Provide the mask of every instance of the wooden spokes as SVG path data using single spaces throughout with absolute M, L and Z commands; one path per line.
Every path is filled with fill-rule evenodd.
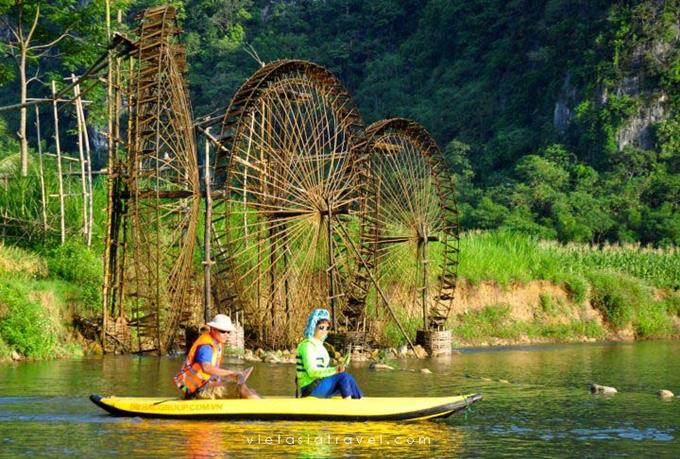
M 396 118 L 375 123 L 368 128 L 366 145 L 368 177 L 366 183 L 367 194 L 364 206 L 364 228 L 362 232 L 362 246 L 372 259 L 372 266 L 379 281 L 390 294 L 392 300 L 413 314 L 422 315 L 424 329 L 438 330 L 443 328 L 448 317 L 455 288 L 458 262 L 458 221 L 453 188 L 449 171 L 445 166 L 438 147 L 427 131 L 412 121 Z
M 340 239 L 333 227 L 333 220 L 348 213 L 357 200 L 356 169 L 351 147 L 360 127 L 360 121 L 348 95 L 333 76 L 320 66 L 300 61 L 284 61 L 271 64 L 258 71 L 237 93 L 225 118 L 220 137 L 229 153 L 217 158 L 217 176 L 222 178 L 226 197 L 215 205 L 213 224 L 218 250 L 216 276 L 218 303 L 230 310 L 244 310 L 254 315 L 255 323 L 270 324 L 259 329 L 260 337 L 268 344 L 284 342 L 290 338 L 286 328 L 295 314 L 303 316 L 313 307 L 327 306 L 334 309 L 335 301 L 341 301 L 347 262 Z

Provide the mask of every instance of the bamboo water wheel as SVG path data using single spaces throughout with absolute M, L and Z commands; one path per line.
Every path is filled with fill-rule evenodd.
M 136 326 L 138 338 L 137 351 L 163 353 L 172 348 L 180 323 L 188 313 L 189 292 L 192 275 L 192 263 L 200 203 L 200 191 L 193 123 L 188 94 L 184 79 L 185 63 L 184 50 L 176 41 L 178 30 L 175 9 L 167 6 L 145 10 L 141 16 L 128 81 L 129 98 L 127 157 L 120 164 L 113 182 L 114 191 L 109 203 L 112 216 L 108 253 L 116 254 L 110 262 L 111 291 L 106 295 L 110 304 L 118 297 L 120 314 L 129 316 L 129 324 Z
M 278 61 L 262 67 L 237 91 L 223 119 L 220 140 L 224 148 L 217 154 L 215 171 L 217 183 L 223 194 L 215 201 L 212 221 L 216 264 L 214 295 L 218 308 L 229 313 L 249 315 L 258 328 L 251 331 L 251 340 L 269 346 L 291 344 L 298 338 L 307 313 L 311 308 L 324 306 L 331 309 L 336 323 L 342 323 L 341 310 L 345 301 L 348 275 L 352 262 L 335 222 L 350 212 L 358 198 L 359 161 L 354 155 L 353 143 L 363 135 L 361 120 L 349 94 L 332 74 L 320 66 L 305 61 Z
M 366 130 L 367 175 L 361 238 L 362 251 L 367 257 L 378 281 L 390 298 L 390 302 L 401 305 L 403 309 L 422 317 L 423 331 L 440 331 L 444 329 L 453 301 L 456 284 L 459 249 L 458 216 L 451 177 L 436 142 L 422 126 L 406 119 L 396 118 L 375 122 Z

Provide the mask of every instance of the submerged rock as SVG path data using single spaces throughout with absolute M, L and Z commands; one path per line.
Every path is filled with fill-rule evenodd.
M 389 365 L 382 363 L 371 363 L 370 368 L 376 370 L 394 370 L 394 368 Z
M 672 398 L 675 396 L 674 395 L 671 391 L 667 390 L 661 390 L 657 392 L 657 396 L 662 399 L 667 399 Z
M 614 394 L 618 392 L 616 388 L 608 386 L 605 386 L 597 384 L 590 384 L 589 388 L 590 388 L 591 393 L 596 394 L 600 394 L 609 395 Z
M 427 368 L 423 368 L 419 370 L 421 371 L 420 372 L 424 374 L 432 374 L 432 371 Z

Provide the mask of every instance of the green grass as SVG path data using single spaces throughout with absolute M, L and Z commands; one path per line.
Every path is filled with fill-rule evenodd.
M 509 306 L 501 304 L 487 306 L 479 310 L 468 312 L 457 317 L 453 329 L 454 336 L 469 343 L 478 343 L 492 338 L 496 338 L 513 341 L 521 338 L 536 339 L 542 338 L 552 341 L 568 341 L 585 337 L 599 339 L 605 337 L 605 330 L 597 323 L 592 321 L 574 320 L 566 324 L 558 323 L 549 323 L 539 320 L 529 322 L 525 321 L 516 321 L 512 319 Z
M 609 328 L 614 331 L 631 327 L 639 338 L 648 338 L 669 336 L 677 333 L 669 317 L 680 313 L 680 296 L 671 292 L 680 283 L 680 252 L 677 248 L 651 249 L 634 245 L 597 247 L 541 241 L 535 237 L 503 231 L 490 232 L 471 232 L 464 234 L 461 240 L 461 265 L 458 275 L 472 283 L 494 282 L 503 287 L 515 284 L 524 284 L 534 280 L 545 280 L 563 285 L 574 303 L 580 304 L 587 300 L 603 314 Z M 504 337 L 509 338 L 519 335 L 565 338 L 573 335 L 602 336 L 597 324 L 575 322 L 569 325 L 518 324 L 510 320 L 508 310 L 495 304 L 476 313 L 459 318 L 458 332 L 464 339 L 478 339 L 484 336 Z M 541 316 L 560 316 L 560 305 L 543 293 L 539 305 Z M 666 298 L 662 300 L 655 299 L 656 288 L 666 292 Z
M 72 280 L 66 280 L 56 273 L 50 271 L 48 266 L 54 261 L 27 250 L 0 244 L 0 360 L 7 360 L 13 351 L 31 359 L 42 359 L 66 356 L 72 357 L 82 355 L 82 351 L 78 345 L 72 341 L 69 323 L 72 313 L 85 311 L 92 308 L 88 294 L 87 283 L 92 281 L 87 270 L 82 268 Z
M 525 283 L 531 280 L 540 279 L 568 284 L 576 297 L 582 298 L 584 293 L 583 276 L 592 271 L 610 271 L 635 277 L 653 286 L 661 288 L 676 288 L 680 286 L 680 248 L 652 249 L 634 245 L 595 247 L 584 244 L 574 244 L 562 245 L 555 242 L 542 241 L 532 236 L 504 231 L 485 232 L 475 231 L 466 233 L 461 237 L 461 257 L 459 273 L 462 277 L 473 283 L 490 280 L 497 281 L 499 285 L 506 286 L 512 283 Z

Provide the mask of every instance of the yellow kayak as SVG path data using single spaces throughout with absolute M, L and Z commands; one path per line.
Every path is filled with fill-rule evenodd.
M 404 397 L 364 398 L 360 400 L 344 400 L 339 398 L 323 399 L 311 397 L 304 398 L 278 397 L 259 399 L 193 400 L 173 398 L 117 397 L 113 396 L 105 397 L 94 394 L 89 397 L 94 403 L 113 415 L 122 416 L 134 416 L 152 418 L 248 420 L 296 420 L 357 421 L 416 420 L 444 418 L 471 405 L 482 398 L 480 394 L 445 397 Z

